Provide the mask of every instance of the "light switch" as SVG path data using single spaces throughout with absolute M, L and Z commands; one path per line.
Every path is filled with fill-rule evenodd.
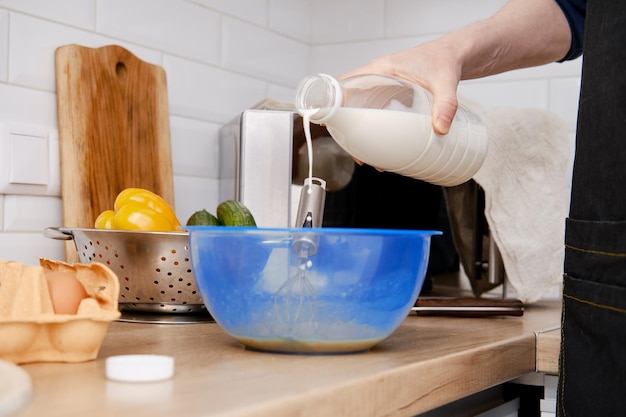
M 47 185 L 49 169 L 48 168 L 49 159 L 48 154 L 48 136 L 38 136 L 11 132 L 9 142 L 10 165 L 9 176 L 9 183 L 16 184 Z
M 46 127 L 8 122 L 0 122 L 0 194 L 45 195 L 60 196 L 58 144 L 58 137 L 55 130 Z

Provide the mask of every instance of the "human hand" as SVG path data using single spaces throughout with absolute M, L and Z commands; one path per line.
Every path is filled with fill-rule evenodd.
M 337 78 L 341 79 L 360 74 L 382 74 L 395 76 L 420 85 L 428 90 L 433 94 L 432 125 L 437 134 L 447 134 L 458 107 L 458 101 L 456 92 L 461 76 L 461 64 L 454 49 L 446 46 L 441 39 L 434 42 L 429 42 L 401 52 L 380 57 L 363 66 L 341 75 Z

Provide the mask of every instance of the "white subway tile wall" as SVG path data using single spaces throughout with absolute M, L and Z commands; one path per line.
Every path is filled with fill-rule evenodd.
M 7 82 L 8 66 L 8 32 L 9 12 L 0 9 L 0 82 Z
M 355 41 L 340 43 L 332 43 L 316 45 L 312 46 L 312 71 L 315 73 L 326 73 L 332 75 L 338 75 L 357 66 L 364 65 L 372 59 L 378 56 L 391 53 L 405 49 L 417 44 L 425 42 L 434 38 L 436 36 L 413 36 L 413 37 Z
M 56 94 L 51 91 L 45 91 L 4 83 L 0 83 L 0 119 L 2 122 L 11 121 L 26 124 L 31 124 L 46 127 L 56 127 L 57 123 L 56 114 Z
M 84 28 L 82 29 L 93 30 L 95 26 L 95 1 L 73 0 L 56 0 L 52 2 L 36 0 L 1 0 L 0 7 L 10 10 L 21 12 L 25 14 L 39 17 L 73 27 Z
M 104 2 L 97 2 L 96 17 L 96 32 L 114 39 L 122 39 L 166 53 L 187 58 L 203 63 L 215 65 L 219 64 L 220 14 L 192 2 L 177 0 L 108 0 Z
M 8 232 L 28 232 L 34 230 L 42 230 L 46 227 L 56 224 L 62 213 L 62 205 L 60 199 L 51 199 L 45 196 L 15 195 L 5 195 L 4 206 L 5 215 L 4 230 Z M 45 210 L 41 209 L 45 206 Z
M 268 0 L 192 0 L 192 2 L 208 7 L 225 15 L 229 16 L 261 26 L 267 26 L 269 19 L 269 4 Z
M 302 42 L 290 39 L 280 34 L 275 33 L 251 24 L 225 17 L 222 20 L 222 59 L 221 63 L 223 67 L 233 71 L 249 74 L 253 74 L 262 79 L 269 80 L 286 85 L 293 85 L 298 83 L 304 74 L 308 74 L 309 64 L 308 48 L 302 48 Z
M 169 56 L 165 56 L 163 66 L 167 74 L 170 114 L 213 122 L 224 123 L 232 119 L 241 111 L 249 107 L 266 96 L 267 82 L 217 67 L 205 65 L 186 59 Z
M 384 31 L 385 1 L 377 0 L 314 0 L 313 5 L 312 17 L 313 21 L 312 25 L 313 29 L 312 38 L 313 44 L 326 43 L 337 43 L 364 40 L 375 40 L 384 38 Z M 430 3 L 436 4 L 436 0 L 428 1 L 430 8 Z
M 217 206 L 220 187 L 233 187 L 219 180 L 219 165 L 234 163 L 218 159 L 218 133 L 221 126 L 266 97 L 292 102 L 295 84 L 306 74 L 320 72 L 339 74 L 382 54 L 391 53 L 431 39 L 447 31 L 488 16 L 504 4 L 505 0 L 487 0 L 469 3 L 464 0 L 187 0 L 54 0 L 0 0 L 0 122 L 16 122 L 57 129 L 54 74 L 54 52 L 57 47 L 72 43 L 93 47 L 116 44 L 126 47 L 141 59 L 164 67 L 167 74 L 170 111 L 176 211 L 183 221 L 198 208 L 211 208 Z M 485 104 L 528 106 L 553 111 L 566 121 L 573 137 L 580 75 L 580 60 L 571 63 L 555 64 L 462 83 L 459 94 Z M 62 225 L 60 196 L 0 195 L 0 258 L 36 264 L 39 257 L 63 259 L 63 243 L 42 236 L 43 227 Z
M 311 43 L 312 39 L 312 22 L 311 15 L 313 8 L 313 2 L 309 0 L 269 0 L 269 25 L 271 29 L 278 32 L 287 34 L 295 39 L 305 42 Z
M 482 19 L 494 13 L 504 4 L 507 0 L 481 0 L 479 4 L 475 2 L 452 0 L 424 1 L 404 0 L 388 0 L 385 18 L 385 29 L 387 37 L 396 37 L 427 34 L 436 34 L 453 30 L 465 26 L 470 22 Z

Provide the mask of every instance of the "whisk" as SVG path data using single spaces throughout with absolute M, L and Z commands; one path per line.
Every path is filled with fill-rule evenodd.
M 288 331 L 302 330 L 305 325 L 314 325 L 317 315 L 317 301 L 315 289 L 307 277 L 307 270 L 313 266 L 312 256 L 317 252 L 319 240 L 317 234 L 304 232 L 294 235 L 292 247 L 298 258 L 296 272 L 288 278 L 274 294 L 274 307 L 280 322 L 288 326 Z M 321 227 L 322 223 L 325 200 L 325 194 L 326 182 L 320 178 L 310 177 L 305 180 L 303 188 L 301 192 L 298 210 L 295 224 L 304 229 L 316 227 Z

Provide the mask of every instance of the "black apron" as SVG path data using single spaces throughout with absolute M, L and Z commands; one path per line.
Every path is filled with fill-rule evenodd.
M 557 410 L 560 417 L 626 416 L 626 46 L 626 2 L 618 0 L 591 0 L 587 2 L 582 79 L 570 213 L 566 223 L 565 256 L 560 367 Z

